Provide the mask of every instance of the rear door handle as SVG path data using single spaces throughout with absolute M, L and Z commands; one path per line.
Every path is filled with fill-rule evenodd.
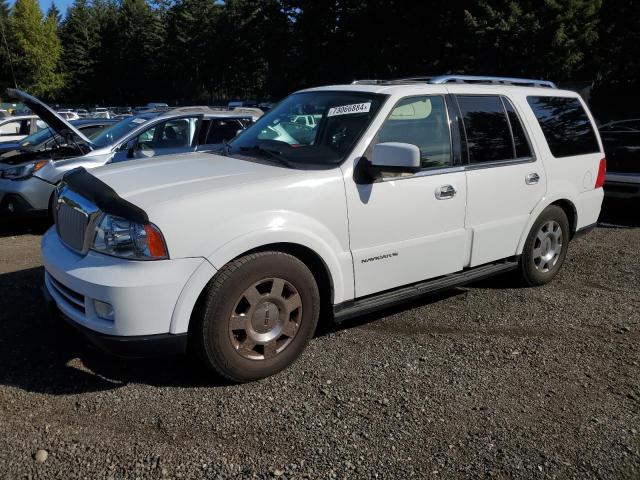
M 525 178 L 525 183 L 528 185 L 534 185 L 538 183 L 540 179 L 540 177 L 537 173 L 533 172 L 528 174 L 527 174 Z
M 435 192 L 436 199 L 443 200 L 453 198 L 457 192 L 456 188 L 452 185 L 444 185 L 437 188 Z

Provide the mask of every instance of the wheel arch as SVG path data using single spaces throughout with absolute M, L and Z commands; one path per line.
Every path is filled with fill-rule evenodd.
M 301 260 L 310 270 L 317 282 L 321 298 L 321 319 L 326 317 L 327 312 L 331 312 L 331 308 L 336 296 L 336 282 L 336 278 L 326 260 L 314 249 L 304 244 L 293 242 L 272 242 L 262 244 L 235 254 L 222 264 L 221 267 L 236 259 L 253 253 L 267 251 L 277 251 L 287 253 Z M 211 260 L 207 259 L 192 275 L 184 287 L 172 316 L 170 333 L 183 333 L 188 331 L 192 315 L 202 298 L 207 286 L 218 271 Z
M 540 215 L 548 206 L 555 205 L 563 209 L 569 221 L 570 229 L 570 237 L 572 238 L 576 231 L 578 220 L 578 215 L 575 201 L 570 194 L 559 194 L 552 197 L 547 197 L 541 200 L 531 212 L 527 223 L 521 235 L 516 254 L 518 255 L 522 254 L 526 240 L 533 225 Z
M 576 207 L 574 203 L 567 199 L 559 199 L 549 204 L 549 206 L 554 205 L 559 206 L 565 213 L 569 222 L 570 232 L 570 236 L 572 239 L 575 234 L 577 227 L 577 211 Z

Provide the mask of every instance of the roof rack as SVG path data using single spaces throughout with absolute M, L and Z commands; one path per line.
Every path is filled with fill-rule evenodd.
M 508 77 L 476 76 L 464 75 L 445 75 L 443 76 L 431 77 L 429 83 L 437 84 L 452 83 L 465 83 L 498 84 L 539 87 L 552 88 L 557 88 L 554 82 L 543 80 Z
M 439 84 L 454 83 L 488 84 L 499 85 L 509 85 L 552 88 L 557 88 L 554 82 L 543 80 L 508 77 L 482 76 L 461 75 L 441 75 L 443 76 L 421 77 L 412 77 L 388 80 L 356 80 L 351 84 L 374 85 L 391 85 L 396 84 L 419 83 Z

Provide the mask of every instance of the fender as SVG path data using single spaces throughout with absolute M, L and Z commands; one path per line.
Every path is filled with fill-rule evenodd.
M 237 236 L 222 245 L 208 255 L 207 259 L 215 269 L 219 269 L 232 260 L 251 250 L 275 243 L 284 243 L 295 244 L 308 248 L 317 254 L 327 267 L 333 286 L 333 303 L 339 303 L 343 301 L 353 299 L 354 293 L 353 264 L 346 237 L 344 246 L 328 227 L 308 216 L 297 212 L 287 211 L 253 213 L 235 220 L 229 225 L 221 226 L 221 229 L 232 232 L 240 231 L 239 226 L 243 224 L 246 231 L 246 225 L 258 225 L 258 227 Z

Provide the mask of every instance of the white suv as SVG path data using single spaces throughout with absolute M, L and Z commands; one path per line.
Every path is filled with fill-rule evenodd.
M 191 348 L 216 372 L 233 381 L 246 381 L 271 375 L 295 361 L 311 337 L 321 315 L 338 321 L 425 294 L 515 269 L 527 285 L 543 285 L 558 273 L 572 238 L 595 225 L 600 211 L 605 168 L 602 145 L 588 109 L 576 93 L 556 89 L 551 82 L 517 79 L 452 76 L 385 81 L 367 81 L 303 90 L 289 96 L 217 154 L 195 153 L 108 166 L 87 172 L 81 168 L 67 174 L 55 201 L 56 226 L 45 234 L 42 243 L 48 304 L 105 350 L 127 356 L 182 353 Z M 294 122 L 301 115 L 319 116 L 314 127 Z

